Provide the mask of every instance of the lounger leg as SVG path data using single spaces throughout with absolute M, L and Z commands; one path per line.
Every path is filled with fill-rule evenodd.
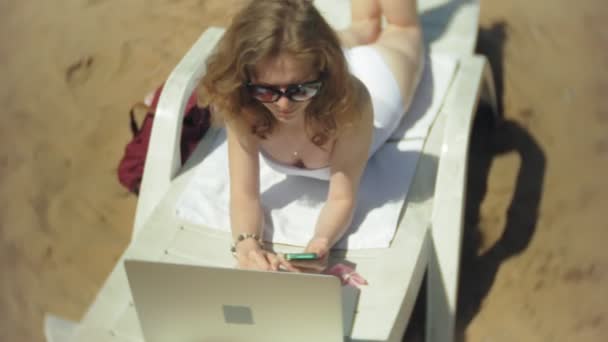
M 445 283 L 441 268 L 440 261 L 438 260 L 435 243 L 431 242 L 429 262 L 427 277 L 426 304 L 426 323 L 425 342 L 450 342 L 454 341 L 455 324 L 455 314 L 452 312 L 448 295 L 450 285 Z
M 53 315 L 47 314 L 44 319 L 44 329 L 45 337 L 47 342 L 65 342 L 69 341 L 77 325 L 75 322 L 58 317 Z
M 486 62 L 483 72 L 483 83 L 481 95 L 480 100 L 490 105 L 491 107 L 495 125 L 497 126 L 503 119 L 502 113 L 498 107 L 498 102 L 496 93 L 496 89 L 491 67 L 489 63 L 490 62 Z

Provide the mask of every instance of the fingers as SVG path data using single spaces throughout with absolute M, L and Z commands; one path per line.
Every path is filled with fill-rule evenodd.
M 326 255 L 316 260 L 304 261 L 295 261 L 291 262 L 291 265 L 296 268 L 301 272 L 314 273 L 320 273 L 324 271 L 327 267 L 328 263 L 328 254 L 324 254 Z
M 239 257 L 239 268 L 248 269 L 268 271 L 277 271 L 280 269 L 291 272 L 321 273 L 326 269 L 328 261 L 328 254 L 318 260 L 304 261 L 287 261 L 282 253 L 278 254 L 263 250 L 252 250 L 244 255 Z
M 266 256 L 268 261 L 270 265 L 271 270 L 276 271 L 280 270 L 279 269 L 279 265 L 281 264 L 281 262 L 276 254 L 270 253 L 266 253 Z
M 266 257 L 266 253 L 262 251 L 252 251 L 252 253 L 250 253 L 250 257 L 253 261 L 255 264 L 257 269 L 264 270 L 270 270 L 270 265 Z
M 327 238 L 322 238 L 318 237 L 311 239 L 311 240 L 308 244 L 305 249 L 305 252 L 310 252 L 315 253 L 320 257 L 318 258 L 323 258 L 329 253 L 330 245 L 330 244 Z
M 316 237 L 311 239 L 304 251 L 306 253 L 316 253 L 320 257 L 316 260 L 306 261 L 298 261 L 292 262 L 292 265 L 296 267 L 303 272 L 314 273 L 320 273 L 324 271 L 327 267 L 329 258 L 329 254 L 330 244 L 328 238 Z
M 300 272 L 300 270 L 298 268 L 294 267 L 293 263 L 288 261 L 284 258 L 284 254 L 281 253 L 277 255 L 280 262 L 280 264 L 283 268 L 284 269 L 291 272 Z
M 309 261 L 307 262 L 293 262 L 292 265 L 297 269 L 302 272 L 313 273 L 320 273 L 325 270 L 326 266 L 327 268 L 327 263 L 324 263 L 320 261 Z
M 263 250 L 250 250 L 246 255 L 239 257 L 239 267 L 244 269 L 248 269 L 268 271 L 278 271 L 280 266 L 289 271 L 299 271 L 292 266 L 283 258 L 271 252 Z

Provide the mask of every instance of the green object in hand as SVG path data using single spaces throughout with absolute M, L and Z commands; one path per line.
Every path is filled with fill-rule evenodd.
M 289 261 L 295 261 L 310 260 L 314 260 L 318 259 L 318 257 L 316 253 L 286 253 L 285 255 L 285 259 Z

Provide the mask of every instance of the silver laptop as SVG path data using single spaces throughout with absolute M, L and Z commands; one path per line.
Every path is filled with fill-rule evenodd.
M 161 342 L 288 341 L 344 341 L 352 327 L 358 291 L 351 288 L 343 288 L 338 278 L 332 276 L 278 272 L 266 272 L 129 260 L 125 260 L 125 266 L 134 302 L 142 331 L 146 342 Z

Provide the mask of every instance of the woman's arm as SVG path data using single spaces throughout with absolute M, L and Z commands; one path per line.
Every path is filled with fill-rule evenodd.
M 236 257 L 241 268 L 245 268 L 265 270 L 278 270 L 279 263 L 289 270 L 295 270 L 292 266 L 284 260 L 280 260 L 275 254 L 264 250 L 258 241 L 250 236 L 262 237 L 264 221 L 259 191 L 259 166 L 258 143 L 255 137 L 245 134 L 241 134 L 242 130 L 238 129 L 235 124 L 227 124 L 227 135 L 230 183 L 230 217 L 232 234 L 236 249 Z M 240 241 L 239 237 L 248 236 Z
M 357 194 L 362 174 L 367 163 L 373 128 L 373 113 L 370 96 L 365 87 L 359 80 L 353 77 L 353 81 L 359 103 L 354 108 L 361 111 L 359 120 L 354 122 L 352 126 L 345 128 L 335 143 L 331 159 L 331 174 L 327 199 L 321 211 L 316 224 L 315 233 L 305 251 L 318 253 L 325 260 L 330 249 L 343 235 L 350 225 L 357 200 Z M 297 266 L 307 267 L 319 270 L 323 267 L 322 263 L 298 263 Z
M 239 134 L 237 128 L 232 125 L 227 125 L 228 158 L 229 162 L 230 192 L 230 214 L 232 234 L 235 240 L 240 234 L 261 234 L 263 223 L 263 213 L 261 207 L 259 192 L 259 162 L 257 152 L 257 145 L 255 139 L 247 139 Z

